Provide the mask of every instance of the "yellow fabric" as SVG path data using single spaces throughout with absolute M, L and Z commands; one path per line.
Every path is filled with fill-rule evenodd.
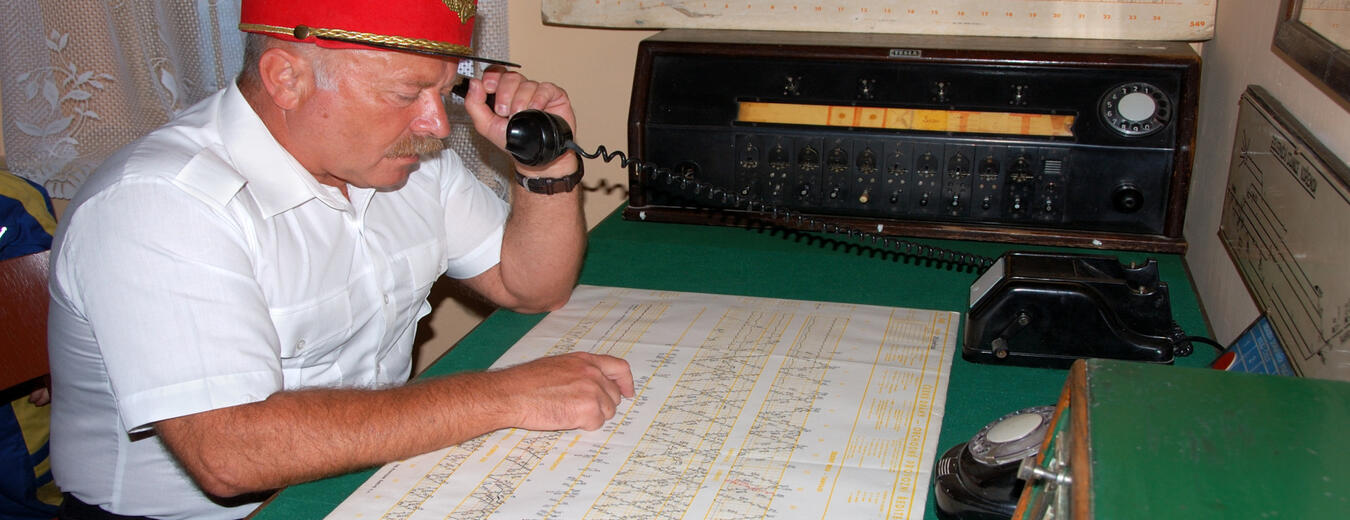
M 35 453 L 47 443 L 50 433 L 50 410 L 48 406 L 39 407 L 29 403 L 27 397 L 22 397 L 12 402 L 11 407 L 20 427 L 29 453 Z M 50 482 L 37 489 L 37 498 L 46 504 L 59 505 L 61 501 L 61 492 L 54 482 Z M 50 457 L 42 459 L 34 468 L 34 476 L 50 473 Z
M 27 212 L 34 217 L 48 234 L 54 234 L 56 226 L 56 220 L 47 207 L 46 200 L 40 192 L 21 178 L 5 170 L 0 170 L 0 194 L 13 198 L 21 203 Z

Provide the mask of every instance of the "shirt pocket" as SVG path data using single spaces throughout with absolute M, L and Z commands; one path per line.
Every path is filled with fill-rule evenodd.
M 341 382 L 342 368 L 338 364 L 340 347 L 348 341 L 352 325 L 352 308 L 348 293 L 344 291 L 306 304 L 271 310 L 272 319 L 278 335 L 285 390 L 290 390 L 310 386 Z
M 417 311 L 425 304 L 433 284 L 443 275 L 448 263 L 443 242 L 438 240 L 430 240 L 394 254 L 391 259 L 397 282 L 404 290 L 398 292 L 400 312 Z M 415 312 L 416 317 L 422 316 L 424 312 Z

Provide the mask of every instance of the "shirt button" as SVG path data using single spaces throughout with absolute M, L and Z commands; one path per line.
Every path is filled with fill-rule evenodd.
M 302 339 L 297 342 L 296 345 L 295 349 L 297 352 L 301 350 L 305 347 L 306 342 Z
M 388 305 L 390 301 L 389 295 L 388 294 L 384 294 L 383 296 L 383 300 L 384 304 Z

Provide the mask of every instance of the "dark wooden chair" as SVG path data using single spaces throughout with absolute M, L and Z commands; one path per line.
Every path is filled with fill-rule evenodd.
M 45 251 L 20 257 L 0 261 L 0 391 L 5 399 L 13 399 L 45 385 L 49 370 L 47 354 L 47 324 L 49 253 Z

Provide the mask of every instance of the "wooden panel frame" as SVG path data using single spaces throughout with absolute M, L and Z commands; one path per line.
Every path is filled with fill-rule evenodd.
M 1136 66 L 1183 66 L 1179 106 L 1198 107 L 1201 66 L 1199 56 L 1164 52 L 1159 45 L 1128 47 L 1112 41 L 1018 38 L 848 34 L 836 33 L 784 33 L 767 31 L 668 30 L 644 40 L 638 50 L 629 117 L 629 152 L 635 154 L 645 149 L 648 93 L 641 78 L 650 76 L 656 55 L 671 53 L 782 58 L 849 60 L 878 60 L 888 58 L 886 42 L 890 48 L 923 48 L 923 56 L 936 62 L 965 63 L 1000 60 L 1029 65 L 1055 66 L 1092 65 L 1107 67 Z M 802 214 L 819 222 L 840 225 L 842 234 L 852 230 L 877 235 L 1043 245 L 1104 250 L 1126 250 L 1182 254 L 1188 249 L 1183 233 L 1193 167 L 1199 110 L 1180 111 L 1177 121 L 1177 143 L 1162 234 L 1144 234 L 913 220 Z M 629 166 L 629 201 L 623 212 L 624 219 L 666 222 L 754 227 L 783 227 L 808 231 L 820 230 L 773 221 L 766 212 L 650 206 L 643 186 L 651 182 Z M 784 34 L 790 34 L 797 40 L 792 44 L 773 43 Z M 1031 54 L 1038 57 L 1034 63 L 1021 61 Z
M 1327 39 L 1300 21 L 1300 14 L 1304 0 L 1282 0 L 1281 17 L 1277 23 L 1272 43 L 1272 51 L 1290 64 L 1293 68 L 1343 107 L 1350 111 L 1350 52 Z

